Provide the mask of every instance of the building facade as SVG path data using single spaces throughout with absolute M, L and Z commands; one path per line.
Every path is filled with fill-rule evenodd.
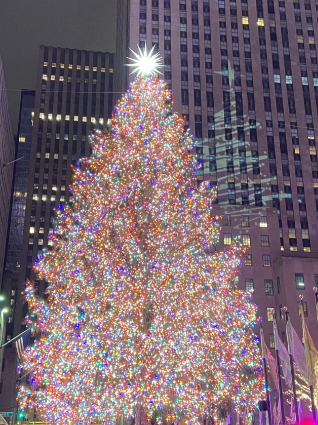
M 60 203 L 72 203 L 72 198 L 69 188 L 72 178 L 71 166 L 80 158 L 90 155 L 90 146 L 87 140 L 90 132 L 105 126 L 112 110 L 113 74 L 114 54 L 108 53 L 40 46 L 35 95 L 27 91 L 22 94 L 19 130 L 19 155 L 24 156 L 23 160 L 17 162 L 14 191 L 14 197 L 4 285 L 4 289 L 11 299 L 11 313 L 7 327 L 7 339 L 19 334 L 24 328 L 22 323 L 26 310 L 21 293 L 26 279 L 35 280 L 35 290 L 40 295 L 45 288 L 45 283 L 35 278 L 32 268 L 33 263 L 44 251 L 50 249 L 49 233 L 53 230 L 53 223 L 56 209 Z M 16 380 L 21 378 L 15 376 L 16 358 L 14 350 L 9 345 L 5 352 L 5 361 L 3 367 L 3 386 L 0 402 L 1 411 L 16 410 Z
M 5 268 L 2 283 L 2 293 L 4 294 L 6 301 L 10 306 L 10 312 L 6 324 L 6 340 L 9 341 L 13 337 L 14 315 L 15 307 L 18 294 L 19 278 L 21 262 L 21 255 L 26 206 L 30 156 L 32 140 L 35 95 L 35 91 L 23 90 L 21 95 L 18 133 L 17 137 L 18 141 L 14 171 L 13 189 L 8 239 L 7 244 Z M 6 372 L 1 374 L 1 393 L 0 397 L 2 410 L 11 412 L 16 391 L 15 390 L 16 385 L 15 378 L 16 360 L 15 349 L 10 345 L 5 350 L 1 350 L 3 353 L 2 370 Z
M 281 336 L 286 342 L 284 306 L 288 308 L 293 325 L 300 336 L 299 295 L 306 303 L 307 324 L 314 338 L 318 340 L 318 331 L 313 287 L 318 287 L 318 169 L 317 154 L 318 132 L 318 71 L 316 42 L 318 35 L 318 3 L 312 0 L 291 1 L 256 0 L 252 3 L 245 0 L 132 0 L 120 0 L 118 7 L 118 43 L 126 42 L 126 46 L 119 46 L 115 72 L 121 79 L 115 89 L 122 92 L 128 85 L 128 75 L 124 68 L 130 48 L 136 50 L 137 46 L 155 47 L 164 60 L 164 78 L 171 89 L 175 111 L 185 116 L 185 124 L 196 138 L 196 149 L 200 171 L 199 180 L 209 180 L 218 187 L 218 197 L 215 211 L 224 215 L 219 249 L 223 249 L 237 236 L 249 249 L 244 259 L 239 284 L 240 288 L 251 291 L 264 327 L 267 344 L 274 348 L 272 321 L 274 307 Z
M 8 106 L 3 67 L 0 56 L 0 242 L 0 283 L 2 279 L 3 270 L 4 266 L 6 242 L 11 199 L 12 182 L 15 154 L 15 143 L 11 127 Z

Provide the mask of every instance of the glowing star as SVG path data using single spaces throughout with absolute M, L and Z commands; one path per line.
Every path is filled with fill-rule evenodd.
M 153 54 L 155 46 L 154 45 L 148 54 L 146 45 L 143 52 L 138 45 L 139 54 L 130 49 L 135 56 L 135 58 L 131 58 L 127 57 L 127 58 L 135 63 L 129 64 L 126 65 L 134 68 L 131 73 L 131 74 L 135 73 L 139 76 L 149 76 L 157 74 L 163 74 L 159 70 L 159 68 L 164 66 L 162 63 L 162 59 L 159 53 Z

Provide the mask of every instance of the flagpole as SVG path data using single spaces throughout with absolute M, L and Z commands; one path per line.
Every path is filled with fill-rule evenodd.
M 296 419 L 296 423 L 300 422 L 299 421 L 298 411 L 297 400 L 296 392 L 295 377 L 293 359 L 291 352 L 291 344 L 290 339 L 289 332 L 287 332 L 288 346 L 289 356 L 290 360 L 290 364 L 292 380 L 292 384 L 293 398 L 294 408 Z M 286 329 L 287 329 L 289 318 L 289 313 L 287 309 L 287 307 L 284 307 L 286 322 Z
M 309 385 L 311 402 L 312 410 L 313 420 L 316 421 L 316 410 L 314 402 L 314 397 L 313 386 L 312 382 L 308 382 Z M 304 307 L 303 296 L 301 295 L 299 296 L 301 309 L 302 322 L 305 323 L 304 314 Z M 317 301 L 317 294 L 315 291 L 316 303 Z
M 269 425 L 272 425 L 271 408 L 269 391 L 268 376 L 267 367 L 267 363 L 265 355 L 265 353 L 263 353 L 263 348 L 262 351 L 262 358 L 263 364 L 264 374 L 266 389 L 266 398 L 268 410 L 268 415 Z M 260 324 L 261 332 L 263 335 L 263 328 L 262 323 Z
M 281 410 L 282 419 L 282 423 L 285 424 L 286 421 L 285 420 L 284 405 L 283 394 L 281 377 L 280 370 L 280 365 L 278 349 L 276 341 L 275 343 L 275 351 L 276 357 L 277 371 L 279 387 L 280 400 Z M 273 309 L 273 324 L 275 323 L 276 325 L 276 318 L 275 309 Z
M 315 294 L 316 310 L 317 320 L 318 322 L 318 289 L 317 287 L 313 287 L 313 290 Z
M 30 328 L 27 329 L 19 334 L 20 335 L 15 336 L 15 337 L 8 341 L 4 344 L 0 346 L 0 350 L 1 349 L 7 345 L 15 341 L 19 338 L 26 333 L 30 331 Z

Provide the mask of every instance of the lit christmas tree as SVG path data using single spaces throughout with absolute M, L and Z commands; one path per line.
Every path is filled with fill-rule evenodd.
M 235 288 L 242 249 L 238 244 L 221 253 L 214 252 L 219 233 L 218 217 L 212 216 L 212 204 L 215 194 L 206 182 L 197 189 L 196 176 L 197 165 L 192 151 L 193 139 L 184 131 L 183 120 L 171 112 L 171 94 L 149 67 L 143 76 L 144 61 L 158 65 L 158 58 L 152 55 L 145 57 L 141 55 L 136 61 L 139 74 L 116 107 L 108 131 L 98 131 L 91 139 L 93 153 L 90 158 L 83 159 L 74 171 L 73 193 L 74 205 L 59 208 L 55 229 L 52 235 L 53 250 L 46 253 L 35 267 L 38 276 L 48 282 L 47 300 L 36 298 L 31 282 L 25 288 L 30 310 L 28 321 L 38 336 L 34 345 L 25 351 L 22 368 L 30 374 L 31 387 L 20 386 L 20 402 L 23 408 L 35 407 L 43 419 L 51 423 L 115 423 L 118 418 L 135 417 L 135 424 L 150 420 L 158 422 L 200 423 L 208 414 L 218 422 L 234 409 L 243 414 L 251 410 L 263 394 L 259 352 L 253 330 L 256 320 L 256 307 L 250 302 L 250 295 Z

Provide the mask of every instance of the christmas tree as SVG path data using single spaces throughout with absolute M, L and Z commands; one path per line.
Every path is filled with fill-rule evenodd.
M 127 92 L 117 104 L 108 131 L 98 131 L 91 138 L 92 156 L 82 160 L 75 169 L 72 187 L 74 204 L 58 208 L 55 230 L 51 236 L 53 249 L 45 254 L 35 266 L 38 277 L 48 282 L 46 299 L 36 298 L 32 283 L 28 283 L 25 292 L 29 307 L 28 322 L 37 335 L 34 345 L 25 351 L 22 367 L 30 374 L 30 386 L 20 386 L 21 407 L 35 407 L 43 419 L 51 423 L 115 423 L 118 418 L 134 417 L 137 424 L 150 419 L 157 423 L 177 420 L 181 423 L 200 423 L 208 414 L 217 421 L 234 409 L 243 414 L 252 409 L 262 395 L 262 378 L 258 348 L 253 329 L 256 321 L 256 307 L 250 302 L 250 294 L 237 290 L 236 283 L 242 250 L 238 243 L 225 252 L 215 253 L 219 232 L 218 216 L 214 218 L 212 204 L 216 195 L 207 182 L 197 187 L 196 177 L 197 165 L 192 149 L 193 139 L 184 130 L 183 119 L 172 113 L 171 93 L 157 75 L 136 76 Z

